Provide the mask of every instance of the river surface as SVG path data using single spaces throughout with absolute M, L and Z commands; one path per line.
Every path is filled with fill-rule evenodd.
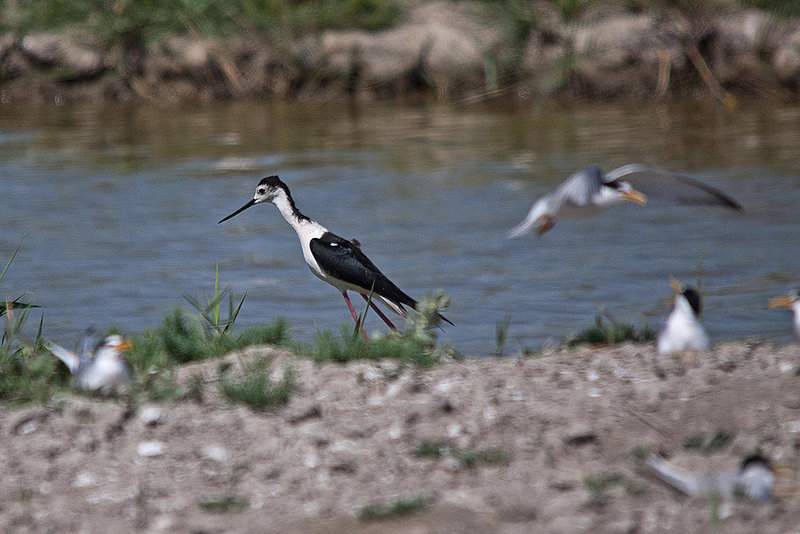
M 149 105 L 1 105 L 0 110 L 0 256 L 3 266 L 20 239 L 22 247 L 0 286 L 2 298 L 20 295 L 42 306 L 44 335 L 71 347 L 90 324 L 101 331 L 114 324 L 131 333 L 157 326 L 172 306 L 190 307 L 180 293 L 201 296 L 212 292 L 216 264 L 223 286 L 230 285 L 237 298 L 248 291 L 236 328 L 287 316 L 296 339 L 311 340 L 318 330 L 335 330 L 352 320 L 338 291 L 316 279 L 305 265 L 296 236 L 271 204 L 256 206 L 220 226 L 216 222 L 249 200 L 260 177 L 276 173 L 289 185 L 299 209 L 344 238 L 357 238 L 371 261 L 412 297 L 443 289 L 453 300 L 445 315 L 456 324 L 439 334 L 464 354 L 485 355 L 495 351 L 497 324 L 509 320 L 506 354 L 556 341 L 592 325 L 601 305 L 620 320 L 659 328 L 669 310 L 670 275 L 696 286 L 699 271 L 706 327 L 714 341 L 747 338 L 791 342 L 791 312 L 767 309 L 767 299 L 800 284 L 800 105 L 745 105 L 731 112 L 710 104 L 432 105 L 238 103 L 172 107 Z M 688 172 L 730 194 L 746 208 L 744 215 L 716 208 L 677 207 L 651 202 L 646 208 L 623 205 L 593 219 L 559 221 L 548 234 L 509 240 L 504 235 L 524 217 L 533 201 L 581 168 L 594 162 L 609 170 L 631 162 Z M 373 313 L 368 315 L 368 330 L 385 329 Z

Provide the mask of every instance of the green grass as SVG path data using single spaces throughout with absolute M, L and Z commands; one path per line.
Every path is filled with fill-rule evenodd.
M 270 362 L 263 357 L 252 362 L 244 377 L 234 379 L 225 377 L 220 384 L 220 392 L 231 401 L 246 404 L 256 411 L 263 411 L 275 408 L 288 402 L 289 395 L 292 389 L 294 381 L 293 372 L 288 369 L 284 371 L 283 379 L 276 381 L 272 381 L 269 376 Z
M 269 344 L 284 345 L 290 342 L 288 323 L 284 317 L 276 318 L 271 324 L 246 328 L 240 335 L 235 335 L 231 329 L 219 334 L 209 333 L 202 325 L 197 317 L 193 317 L 177 307 L 164 318 L 159 328 L 147 331 L 133 338 L 133 349 L 126 357 L 133 370 L 136 380 L 135 389 L 152 401 L 174 401 L 178 393 L 173 378 L 175 366 L 188 362 L 213 358 L 254 345 Z
M 739 0 L 742 6 L 764 10 L 775 14 L 781 17 L 800 17 L 800 3 L 795 0 Z
M 205 495 L 201 497 L 197 504 L 200 509 L 210 512 L 219 513 L 239 512 L 249 507 L 249 500 L 247 497 L 230 494 L 224 494 L 220 495 Z
M 609 472 L 598 474 L 585 476 L 583 480 L 584 486 L 589 493 L 596 496 L 598 495 L 602 495 L 613 487 L 622 485 L 624 481 L 623 475 L 617 472 Z
M 252 345 L 261 344 L 286 345 L 290 339 L 288 324 L 284 317 L 278 317 L 270 325 L 249 327 L 236 337 L 230 330 L 219 333 L 210 333 L 204 329 L 200 321 L 179 308 L 176 308 L 164 318 L 160 327 L 153 332 L 166 356 L 175 364 L 212 358 Z M 152 339 L 146 344 L 147 350 L 151 352 L 145 359 L 159 358 L 153 351 L 159 349 L 151 344 L 157 340 Z M 152 334 L 145 332 L 146 337 Z
M 143 397 L 151 401 L 172 401 L 182 398 L 201 400 L 203 395 L 203 383 L 196 381 L 185 391 L 179 391 L 174 380 L 176 366 L 189 362 L 214 358 L 253 345 L 265 344 L 286 345 L 291 342 L 287 320 L 281 317 L 266 325 L 250 327 L 238 334 L 234 332 L 234 326 L 244 301 L 244 296 L 235 303 L 230 288 L 221 289 L 217 270 L 212 294 L 203 299 L 184 296 L 195 309 L 194 314 L 177 307 L 166 315 L 159 326 L 132 337 L 132 350 L 125 356 L 134 378 L 131 390 L 135 398 Z M 298 352 L 308 354 L 317 362 L 330 361 L 343 362 L 359 359 L 391 358 L 422 367 L 429 367 L 454 354 L 450 346 L 437 347 L 435 327 L 439 324 L 439 312 L 448 306 L 447 295 L 439 294 L 420 300 L 420 312 L 403 332 L 392 332 L 368 342 L 360 337 L 357 329 L 344 328 L 340 337 L 325 331 L 319 334 L 315 343 L 302 347 Z M 36 341 L 24 342 L 18 335 L 33 308 L 29 307 L 21 310 L 10 309 L 0 345 L 0 399 L 18 403 L 32 401 L 47 402 L 55 391 L 72 388 L 70 378 L 64 366 L 43 348 L 40 323 Z M 229 399 L 247 404 L 255 410 L 266 410 L 286 402 L 293 383 L 292 372 L 276 383 L 269 381 L 269 362 L 257 360 L 242 379 L 224 378 L 220 384 L 221 392 Z M 125 334 L 117 328 L 111 327 L 107 332 Z M 226 299 L 228 303 L 227 317 L 222 313 Z
M 22 295 L 12 300 L 3 300 L 0 304 L 0 317 L 4 316 L 9 310 L 13 312 L 13 310 L 23 310 L 29 308 L 39 307 L 38 306 L 21 301 Z M 1 282 L 11 266 L 22 244 L 21 240 L 20 242 L 15 248 L 5 266 L 0 274 L 0 280 Z
M 636 496 L 645 494 L 647 490 L 643 485 L 625 476 L 621 473 L 615 471 L 583 476 L 583 484 L 590 496 L 589 501 L 592 504 L 600 504 L 605 500 L 609 491 L 616 487 L 622 487 L 627 495 Z
M 621 343 L 626 341 L 641 342 L 648 342 L 654 340 L 656 336 L 655 332 L 645 325 L 640 331 L 629 324 L 620 322 L 606 322 L 598 315 L 594 326 L 583 330 L 573 337 L 566 340 L 565 344 L 569 348 L 584 344 L 612 344 Z
M 493 465 L 508 465 L 510 458 L 507 452 L 498 448 L 493 448 L 478 450 L 465 449 L 459 448 L 449 442 L 428 441 L 424 441 L 414 449 L 414 455 L 418 457 L 429 458 L 433 458 L 452 457 L 457 459 L 461 467 L 469 469 L 482 466 Z
M 683 444 L 683 448 L 687 450 L 692 450 L 707 454 L 724 449 L 731 441 L 735 435 L 732 431 L 718 431 L 708 436 L 704 434 L 693 434 L 686 437 Z
M 119 0 L 112 2 L 99 2 L 95 0 L 39 0 L 34 2 L 4 2 L 0 8 L 0 29 L 7 31 L 49 31 L 70 28 L 97 35 L 108 44 L 121 43 L 125 46 L 134 46 L 153 41 L 169 34 L 190 34 L 219 38 L 249 33 L 287 37 L 297 37 L 334 28 L 355 28 L 367 30 L 376 30 L 390 26 L 403 14 L 400 0 L 298 0 L 290 2 L 282 0 L 229 0 L 225 2 L 210 0 Z
M 35 305 L 19 302 L 19 297 L 12 302 L 5 302 L 0 309 L 0 316 L 4 321 L 2 334 L 0 338 L 0 399 L 12 405 L 34 401 L 46 403 L 56 391 L 70 388 L 69 374 L 48 351 L 44 349 L 42 336 L 43 318 L 40 318 L 35 339 L 31 342 L 23 339 L 21 333 L 28 320 Z M 0 275 L 0 281 L 4 278 L 20 248 L 21 242 L 15 249 Z
M 205 299 L 207 304 L 200 306 L 198 300 L 188 299 L 199 313 L 191 314 L 177 307 L 165 316 L 160 326 L 132 337 L 133 348 L 125 357 L 132 370 L 134 379 L 132 387 L 133 394 L 154 401 L 171 401 L 177 399 L 179 393 L 174 380 L 174 368 L 182 363 L 216 357 L 251 345 L 266 344 L 286 345 L 290 340 L 288 324 L 285 318 L 277 318 L 271 324 L 247 328 L 240 334 L 234 334 L 234 323 L 244 301 L 244 296 L 235 305 L 229 289 L 220 290 L 217 270 L 213 294 Z M 71 378 L 64 365 L 45 349 L 42 334 L 43 319 L 40 319 L 37 334 L 33 341 L 25 340 L 21 333 L 33 310 L 34 305 L 2 307 L 4 326 L 0 342 L 0 399 L 12 404 L 19 404 L 33 401 L 47 403 L 55 392 L 72 390 Z M 276 400 L 256 400 L 258 384 L 240 384 L 241 388 L 251 387 L 251 392 L 243 395 L 257 404 L 261 402 L 280 402 Z M 6 275 L 19 246 L 0 274 L 0 280 Z M 228 315 L 222 317 L 222 302 L 228 298 Z M 106 332 L 123 334 L 118 328 L 112 327 Z M 238 384 L 228 384 L 235 390 Z
M 508 332 L 510 324 L 510 315 L 506 314 L 504 318 L 503 322 L 496 322 L 495 337 L 496 346 L 494 354 L 499 357 L 502 357 L 503 353 L 508 337 Z
M 47 403 L 55 392 L 69 390 L 71 382 L 69 374 L 51 354 L 43 349 L 28 345 L 24 345 L 15 349 L 6 346 L 0 347 L 0 399 L 11 405 L 24 404 L 30 402 Z
M 299 347 L 301 352 L 309 355 L 314 361 L 319 363 L 329 361 L 341 363 L 356 360 L 370 359 L 374 360 L 383 358 L 394 359 L 423 367 L 430 367 L 439 363 L 440 359 L 434 350 L 421 340 L 411 337 L 391 335 L 368 341 L 359 336 L 353 336 L 349 326 L 345 326 L 338 336 L 329 331 L 323 331 L 318 333 L 312 346 Z
M 357 328 L 353 329 L 349 325 L 342 328 L 340 336 L 328 331 L 319 331 L 313 343 L 294 347 L 298 353 L 307 355 L 317 362 L 338 362 L 342 363 L 356 360 L 393 359 L 422 367 L 431 367 L 450 357 L 455 357 L 455 352 L 450 345 L 436 346 L 437 338 L 436 329 L 440 323 L 439 315 L 449 306 L 449 297 L 442 292 L 421 298 L 417 307 L 419 313 L 413 319 L 408 321 L 405 330 L 398 332 L 390 331 L 384 336 L 374 336 L 369 342 L 361 337 Z
M 365 506 L 360 509 L 357 514 L 358 518 L 365 521 L 376 520 L 406 515 L 423 510 L 429 505 L 430 499 L 424 496 L 419 495 L 413 497 L 395 500 L 387 504 L 374 504 Z

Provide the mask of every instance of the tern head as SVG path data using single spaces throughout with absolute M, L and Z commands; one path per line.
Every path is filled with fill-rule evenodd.
M 280 195 L 284 195 L 291 199 L 288 189 L 285 183 L 280 180 L 278 176 L 274 175 L 263 178 L 258 184 L 253 198 L 240 208 L 234 212 L 219 221 L 221 223 L 231 218 L 254 205 L 266 202 L 273 202 L 275 198 Z
M 629 182 L 616 180 L 606 185 L 608 185 L 617 190 L 621 196 L 622 200 L 625 200 L 643 206 L 647 205 L 647 199 L 645 195 L 633 188 L 633 187 Z
M 702 307 L 700 295 L 695 289 L 684 285 L 674 278 L 670 278 L 670 283 L 673 289 L 680 297 L 682 295 L 691 308 L 696 316 L 700 316 Z
M 769 301 L 769 308 L 771 309 L 775 308 L 792 307 L 796 302 L 800 302 L 800 287 L 789 292 L 788 294 L 772 298 Z
M 106 337 L 102 344 L 100 348 L 107 347 L 113 349 L 118 352 L 129 352 L 132 348 L 132 344 L 121 336 L 114 334 Z

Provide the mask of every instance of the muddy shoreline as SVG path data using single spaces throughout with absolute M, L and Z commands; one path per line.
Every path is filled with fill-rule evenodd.
M 222 400 L 216 388 L 219 360 L 190 364 L 180 369 L 177 379 L 184 389 L 202 380 L 203 392 L 175 403 L 130 408 L 125 401 L 70 395 L 55 399 L 47 406 L 5 407 L 0 414 L 0 456 L 4 465 L 4 483 L 0 489 L 0 522 L 15 532 L 70 531 L 99 532 L 109 530 L 236 532 L 578 532 L 790 532 L 800 523 L 800 499 L 776 497 L 760 504 L 742 499 L 723 501 L 683 497 L 648 475 L 634 457 L 645 448 L 663 455 L 682 468 L 698 472 L 735 469 L 743 457 L 756 450 L 782 463 L 799 481 L 800 346 L 733 341 L 705 353 L 659 358 L 651 345 L 632 345 L 547 352 L 534 358 L 466 359 L 423 371 L 391 361 L 318 364 L 266 346 L 226 357 L 235 368 L 253 357 L 270 356 L 275 375 L 291 367 L 296 383 L 288 404 L 272 412 L 257 412 Z M 423 498 L 423 508 L 400 518 L 366 522 L 355 517 L 364 506 Z M 445 444 L 460 455 L 420 453 L 431 444 Z
M 800 18 L 781 18 L 764 11 L 746 10 L 730 2 L 722 9 L 699 3 L 690 10 L 664 9 L 650 14 L 606 6 L 588 11 L 566 23 L 550 3 L 534 4 L 536 24 L 524 40 L 514 41 L 473 2 L 413 2 L 397 26 L 376 32 L 331 30 L 292 41 L 277 41 L 258 35 L 241 35 L 223 39 L 172 35 L 151 43 L 132 46 L 101 42 L 99 37 L 72 32 L 0 35 L 0 102 L 132 101 L 183 102 L 241 99 L 268 100 L 414 99 L 473 102 L 491 98 L 530 99 L 602 99 L 706 98 L 734 107 L 738 99 L 755 98 L 794 100 L 800 96 Z

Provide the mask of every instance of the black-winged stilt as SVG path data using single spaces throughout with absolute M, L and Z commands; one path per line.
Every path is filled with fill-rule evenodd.
M 276 176 L 269 176 L 261 180 L 257 185 L 254 197 L 242 207 L 219 221 L 220 224 L 254 205 L 271 201 L 278 209 L 281 214 L 297 233 L 305 260 L 314 275 L 338 289 L 343 296 L 354 320 L 359 325 L 359 318 L 346 292 L 351 291 L 359 293 L 370 305 L 384 322 L 393 330 L 398 330 L 375 304 L 374 300 L 378 300 L 404 318 L 407 314 L 406 306 L 414 308 L 417 302 L 401 290 L 382 273 L 361 250 L 359 241 L 351 241 L 335 235 L 320 224 L 304 215 L 298 210 L 286 184 Z M 440 315 L 440 319 L 452 325 L 448 319 Z M 367 338 L 362 326 L 362 334 Z

